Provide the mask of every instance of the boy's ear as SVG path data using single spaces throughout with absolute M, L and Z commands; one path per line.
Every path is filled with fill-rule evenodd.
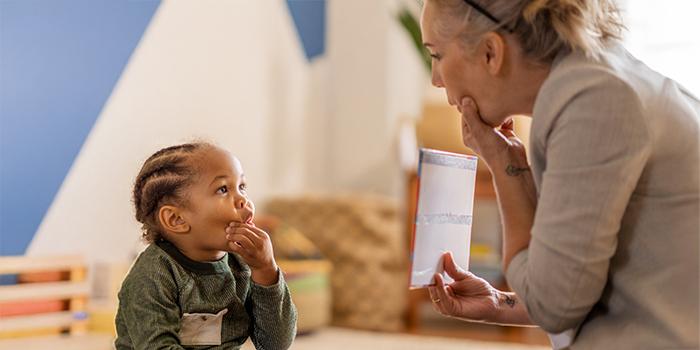
M 169 205 L 163 205 L 159 210 L 158 214 L 158 218 L 164 230 L 175 233 L 188 233 L 191 228 L 188 222 L 183 217 L 181 209 L 177 207 Z

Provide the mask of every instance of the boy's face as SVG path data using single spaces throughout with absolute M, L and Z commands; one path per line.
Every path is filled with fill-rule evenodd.
M 228 152 L 218 148 L 204 149 L 194 160 L 198 169 L 195 182 L 189 188 L 187 200 L 188 205 L 183 211 L 183 216 L 191 228 L 189 241 L 198 249 L 204 250 L 223 251 L 228 250 L 225 228 L 232 221 L 252 223 L 255 210 L 254 205 L 247 197 L 245 179 L 240 162 Z

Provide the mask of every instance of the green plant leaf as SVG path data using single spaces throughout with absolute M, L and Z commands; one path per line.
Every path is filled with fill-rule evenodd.
M 402 8 L 397 15 L 397 19 L 409 35 L 413 43 L 415 48 L 420 56 L 429 75 L 430 74 L 431 68 L 431 58 L 428 51 L 423 45 L 420 28 L 420 26 L 414 15 L 406 8 Z

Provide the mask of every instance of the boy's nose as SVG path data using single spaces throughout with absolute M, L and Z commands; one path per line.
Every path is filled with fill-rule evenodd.
M 242 209 L 246 206 L 247 202 L 247 199 L 244 197 L 238 197 L 240 198 L 236 199 L 235 204 L 236 209 Z

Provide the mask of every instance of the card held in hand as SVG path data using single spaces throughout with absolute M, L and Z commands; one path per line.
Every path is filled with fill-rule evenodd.
M 411 263 L 410 288 L 423 288 L 434 284 L 433 275 L 440 272 L 447 283 L 454 281 L 443 270 L 442 255 L 446 252 L 451 252 L 457 265 L 468 271 L 469 254 L 477 161 L 477 157 L 422 148 L 419 153 L 418 180 L 418 194 L 411 248 Z

